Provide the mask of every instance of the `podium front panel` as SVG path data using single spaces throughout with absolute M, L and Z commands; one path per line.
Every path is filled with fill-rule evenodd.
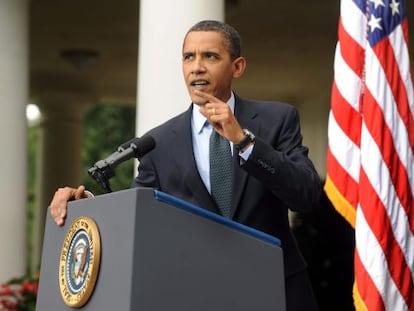
M 70 203 L 65 227 L 57 227 L 48 214 L 46 227 L 37 310 L 74 310 L 64 304 L 59 292 L 58 277 L 59 258 L 62 242 L 68 226 L 79 216 L 87 216 L 94 219 L 98 226 L 101 238 L 101 255 L 100 270 L 94 290 L 89 300 L 81 309 L 86 310 L 200 311 L 206 310 L 223 311 L 285 311 L 285 303 L 282 248 L 269 241 L 229 225 L 228 220 L 220 221 L 221 216 L 205 214 L 205 211 L 196 207 L 192 210 L 154 198 L 154 190 L 147 188 L 136 188 L 95 197 Z

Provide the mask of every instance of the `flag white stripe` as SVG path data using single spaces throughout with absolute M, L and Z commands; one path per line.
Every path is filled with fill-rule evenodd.
M 361 138 L 361 164 L 376 193 L 386 208 L 386 212 L 390 220 L 393 232 L 392 232 L 400 248 L 403 252 L 407 264 L 414 264 L 414 237 L 410 230 L 409 217 L 405 212 L 397 195 L 393 184 L 388 181 L 392 180 L 387 167 L 383 161 L 381 152 L 373 139 L 370 135 L 364 123 Z M 411 274 L 414 279 L 414 274 L 413 267 L 411 267 Z
M 348 103 L 352 106 L 355 111 L 359 111 L 359 99 L 361 87 L 362 82 L 360 77 L 350 68 L 343 58 L 340 52 L 340 43 L 338 42 L 335 55 L 334 66 L 334 76 L 335 82 L 340 93 Z
M 348 34 L 363 48 L 366 44 L 366 35 L 365 29 L 361 29 L 361 25 L 366 25 L 366 17 L 364 13 L 360 9 L 352 0 L 341 0 L 341 18 L 343 26 Z
M 410 68 L 410 58 L 408 52 L 408 48 L 405 41 L 402 39 L 404 38 L 401 26 L 398 26 L 389 36 L 389 41 L 392 48 L 395 59 L 397 59 L 396 64 L 397 64 L 401 79 L 400 81 L 402 82 L 406 91 L 407 98 L 409 107 L 410 107 L 411 114 L 414 118 L 414 94 L 413 85 L 409 68 Z
M 378 291 L 382 297 L 385 306 L 385 310 L 392 311 L 408 311 L 408 308 L 405 302 L 391 276 L 388 270 L 386 258 L 375 236 L 371 230 L 362 211 L 360 206 L 358 206 L 357 211 L 355 231 L 356 247 L 357 250 L 362 263 L 365 269 L 370 276 Z
M 389 37 L 390 43 L 394 52 L 395 58 L 399 60 L 397 63 L 401 77 L 401 81 L 404 85 L 406 90 L 408 100 L 411 113 L 412 116 L 414 116 L 414 93 L 412 77 L 410 71 L 410 60 L 407 42 L 405 42 L 404 37 L 403 30 L 400 24 Z M 403 44 L 401 44 L 401 40 L 403 40 Z
M 397 109 L 397 104 L 391 89 L 387 81 L 386 76 L 379 61 L 371 48 L 367 47 L 366 52 L 367 58 L 366 67 L 370 77 L 367 79 L 366 84 L 371 93 L 381 108 L 383 112 L 386 124 L 390 130 L 396 151 L 407 172 L 409 180 L 413 179 L 414 170 L 409 168 L 409 163 L 414 163 L 414 155 L 410 152 L 406 152 L 411 150 L 409 143 L 407 128 L 401 119 Z M 406 189 L 414 194 L 414 188 L 412 184 L 410 189 Z
M 360 151 L 358 146 L 353 143 L 345 133 L 339 126 L 331 110 L 330 112 L 329 119 L 328 132 L 328 136 L 329 144 L 331 152 L 335 158 L 352 178 L 357 182 L 359 179 L 359 155 Z

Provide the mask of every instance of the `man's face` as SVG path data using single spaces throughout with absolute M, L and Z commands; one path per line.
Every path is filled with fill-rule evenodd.
M 206 104 L 206 100 L 194 94 L 194 90 L 196 89 L 212 95 L 225 102 L 230 98 L 231 90 L 231 84 L 233 77 L 233 73 L 235 69 L 234 63 L 231 59 L 230 54 L 225 43 L 223 35 L 219 32 L 213 31 L 195 31 L 187 34 L 183 46 L 183 52 L 182 65 L 184 77 L 192 102 L 198 105 Z

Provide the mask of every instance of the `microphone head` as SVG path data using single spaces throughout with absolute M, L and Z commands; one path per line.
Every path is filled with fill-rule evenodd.
M 117 148 L 117 151 L 120 152 L 130 147 L 132 143 L 133 144 L 136 145 L 136 142 L 139 141 L 140 138 L 136 137 L 134 138 L 133 138 L 122 144 Z
M 149 135 L 145 135 L 139 138 L 135 138 L 130 141 L 130 146 L 135 146 L 134 151 L 134 155 L 137 159 L 149 152 L 153 149 L 155 148 L 155 141 L 153 137 Z

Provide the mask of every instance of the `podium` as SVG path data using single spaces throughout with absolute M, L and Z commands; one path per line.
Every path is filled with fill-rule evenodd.
M 48 212 L 46 223 L 41 265 L 39 288 L 36 311 L 79 310 L 156 311 L 249 311 L 253 310 L 285 311 L 283 258 L 279 240 L 271 236 L 220 216 L 161 192 L 148 188 L 135 188 L 81 200 L 69 202 L 67 219 L 64 226 L 58 227 Z M 100 257 L 99 261 L 94 263 L 94 269 L 87 300 L 80 306 L 71 306 L 63 299 L 62 288 L 65 277 L 74 271 L 68 263 L 62 265 L 62 260 L 74 259 L 78 254 L 75 250 L 79 245 L 68 246 L 79 234 L 72 238 L 76 221 L 79 217 L 93 220 L 98 230 L 99 242 L 95 236 L 93 249 L 89 249 L 89 259 Z M 75 282 L 75 297 L 83 291 L 76 291 Z

